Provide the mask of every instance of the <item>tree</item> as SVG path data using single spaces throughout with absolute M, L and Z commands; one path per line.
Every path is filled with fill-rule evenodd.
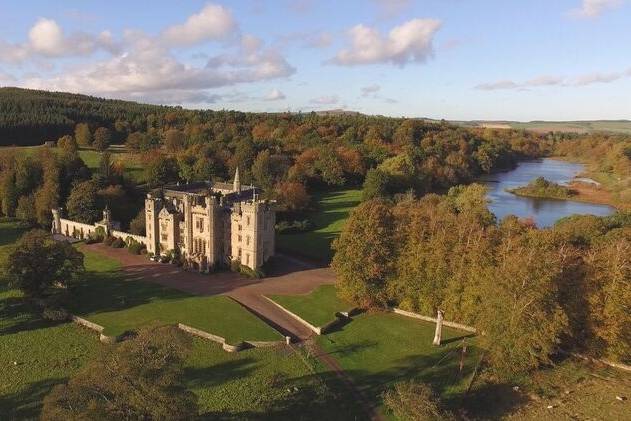
M 20 290 L 28 297 L 42 297 L 55 286 L 67 286 L 73 283 L 84 269 L 83 262 L 83 255 L 70 244 L 66 242 L 56 242 L 47 232 L 40 230 L 33 230 L 24 234 L 17 242 L 14 250 L 9 254 L 6 265 L 6 270 L 11 286 Z
M 550 355 L 557 351 L 563 333 L 567 330 L 568 322 L 567 316 L 559 304 L 559 286 L 562 281 L 563 267 L 562 255 L 565 247 L 554 242 L 553 233 L 525 227 L 518 231 L 519 227 L 507 227 L 502 225 L 503 237 L 494 254 L 496 263 L 487 276 L 483 278 L 480 286 L 481 296 L 477 327 L 486 334 L 480 336 L 480 344 L 486 351 L 486 357 L 492 370 L 499 378 L 508 379 L 550 362 Z
M 92 224 L 100 219 L 101 211 L 102 206 L 98 194 L 98 189 L 96 183 L 92 181 L 86 181 L 75 185 L 72 189 L 69 195 L 66 203 L 66 207 L 70 219 L 89 224 Z
M 40 163 L 30 156 L 26 155 L 21 155 L 16 159 L 15 166 L 15 188 L 17 189 L 18 195 L 26 195 L 32 193 L 38 186 L 41 182 L 42 176 L 42 169 Z
M 370 200 L 376 198 L 384 198 L 388 197 L 389 193 L 390 179 L 388 175 L 377 168 L 373 168 L 368 171 L 365 178 L 363 186 L 362 195 L 363 200 Z
M 380 200 L 372 200 L 363 203 L 353 210 L 343 229 L 339 238 L 334 241 L 333 246 L 335 253 L 332 264 L 337 276 L 337 286 L 340 296 L 359 306 L 384 306 L 387 300 L 386 289 L 388 277 L 392 274 L 395 254 L 394 245 L 394 219 L 390 208 L 387 203 Z
M 453 415 L 442 408 L 438 398 L 434 394 L 430 387 L 425 384 L 408 381 L 395 384 L 395 386 L 384 393 L 383 400 L 386 407 L 395 415 L 397 419 L 409 421 L 444 421 L 455 419 Z
M 30 224 L 34 224 L 37 220 L 35 209 L 35 200 L 33 194 L 21 196 L 18 201 L 16 212 L 16 217 Z
M 146 235 L 146 219 L 145 210 L 142 208 L 130 223 L 130 233 L 138 235 Z
M 56 421 L 84 419 L 118 420 L 125 419 L 148 420 L 185 420 L 197 418 L 197 397 L 187 389 L 183 380 L 184 360 L 191 350 L 191 339 L 183 332 L 172 326 L 147 327 L 139 331 L 137 336 L 114 346 L 105 348 L 99 357 L 70 379 L 67 384 L 55 386 L 44 401 L 41 417 L 43 421 Z
M 15 185 L 15 177 L 14 172 L 9 170 L 5 172 L 1 180 L 0 190 L 2 193 L 2 213 L 6 216 L 11 217 L 15 215 L 15 211 L 17 206 L 18 198 L 18 192 Z
M 177 161 L 175 158 L 166 156 L 158 153 L 154 155 L 145 167 L 146 177 L 149 183 L 155 186 L 164 185 L 179 179 L 179 169 Z
M 95 130 L 94 137 L 93 145 L 96 150 L 101 151 L 105 151 L 109 146 L 111 142 L 112 138 L 111 132 L 108 128 L 100 127 Z
M 58 139 L 57 144 L 58 148 L 62 149 L 64 152 L 69 153 L 75 153 L 78 149 L 78 145 L 76 141 L 73 136 L 69 135 L 66 135 Z
M 272 164 L 269 150 L 264 150 L 258 154 L 252 165 L 252 175 L 257 186 L 262 188 L 267 191 L 272 187 L 274 181 L 273 176 Z
M 290 211 L 299 211 L 307 208 L 311 199 L 302 183 L 291 181 L 287 181 L 281 182 L 276 186 L 276 195 L 279 202 L 284 209 Z
M 184 134 L 180 130 L 174 129 L 170 129 L 165 133 L 164 137 L 164 141 L 165 147 L 168 152 L 177 152 L 181 150 L 184 146 L 185 138 Z
M 92 135 L 89 127 L 87 123 L 78 123 L 75 127 L 75 136 L 76 141 L 80 146 L 87 147 L 92 145 Z

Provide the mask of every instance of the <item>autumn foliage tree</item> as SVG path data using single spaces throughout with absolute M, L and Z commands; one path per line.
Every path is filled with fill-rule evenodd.
M 104 348 L 100 356 L 71 378 L 68 383 L 55 386 L 44 400 L 41 419 L 47 421 L 59 421 L 73 419 L 91 419 L 114 420 L 126 419 L 149 420 L 187 420 L 197 417 L 197 397 L 186 388 L 183 379 L 184 360 L 191 350 L 191 338 L 173 326 L 151 327 L 140 330 L 137 336 L 119 344 Z
M 385 289 L 388 278 L 392 275 L 395 254 L 394 241 L 395 222 L 390 205 L 380 200 L 373 200 L 363 203 L 354 209 L 339 238 L 334 241 L 333 248 L 335 252 L 332 265 L 337 275 L 337 288 L 340 296 L 354 303 L 364 306 L 384 306 L 387 299 Z

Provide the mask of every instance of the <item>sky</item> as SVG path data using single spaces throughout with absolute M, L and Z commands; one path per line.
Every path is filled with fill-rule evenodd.
M 554 120 L 631 119 L 631 0 L 304 0 L 124 1 L 112 0 L 0 1 L 0 85 L 72 92 L 193 108 L 272 112 L 344 109 L 370 114 L 460 120 Z

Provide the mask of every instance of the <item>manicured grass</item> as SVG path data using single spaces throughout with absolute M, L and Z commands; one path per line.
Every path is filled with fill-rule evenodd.
M 86 273 L 86 280 L 73 291 L 75 298 L 71 311 L 105 327 L 104 334 L 116 336 L 156 321 L 166 324 L 182 323 L 224 337 L 229 343 L 234 344 L 244 340 L 270 341 L 281 340 L 281 335 L 228 297 L 222 296 L 205 297 L 192 295 L 145 281 L 125 279 L 118 270 L 119 266 L 117 262 L 84 249 Z
M 346 402 L 342 404 L 329 386 L 328 374 L 322 376 L 314 373 L 311 367 L 312 362 L 297 347 L 296 352 L 287 347 L 251 349 L 235 353 L 227 353 L 221 350 L 220 346 L 200 339 L 195 339 L 193 353 L 186 364 L 185 373 L 188 387 L 199 397 L 200 413 L 204 419 L 300 419 L 355 420 L 359 413 L 353 402 Z
M 319 206 L 317 211 L 311 214 L 309 218 L 313 224 L 314 230 L 307 232 L 282 234 L 278 236 L 277 243 L 278 248 L 287 252 L 300 254 L 317 260 L 328 261 L 332 258 L 331 243 L 340 233 L 351 210 L 361 202 L 361 189 L 345 189 L 319 193 L 313 195 Z
M 434 324 L 390 313 L 369 313 L 358 316 L 339 330 L 326 335 L 317 337 L 318 344 L 332 355 L 365 393 L 368 398 L 381 403 L 381 394 L 395 383 L 404 380 L 414 379 L 431 385 L 447 401 L 458 398 L 464 391 L 479 357 L 474 337 L 465 338 L 468 345 L 463 372 L 459 373 L 460 349 L 462 338 L 471 334 L 443 327 L 443 345 L 435 348 L 432 344 L 435 328 Z
M 335 319 L 335 313 L 350 310 L 353 306 L 337 297 L 334 285 L 324 285 L 319 287 L 309 294 L 301 295 L 274 295 L 268 297 L 282 306 L 317 327 L 322 326 Z
M 42 400 L 54 385 L 63 382 L 96 354 L 99 346 L 98 339 L 94 333 L 78 327 L 71 323 L 58 324 L 41 319 L 16 290 L 8 290 L 0 284 L 0 419 L 38 419 Z

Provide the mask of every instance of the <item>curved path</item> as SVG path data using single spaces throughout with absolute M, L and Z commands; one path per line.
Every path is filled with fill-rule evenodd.
M 335 276 L 329 267 L 318 267 L 311 263 L 285 255 L 277 255 L 274 269 L 270 275 L 261 279 L 250 279 L 233 272 L 223 272 L 207 275 L 183 270 L 173 265 L 151 262 L 144 256 L 130 254 L 126 249 L 116 249 L 100 244 L 83 245 L 85 249 L 105 255 L 119 261 L 128 279 L 144 280 L 197 295 L 228 295 L 266 321 L 282 333 L 297 340 L 306 340 L 313 333 L 307 328 L 266 300 L 262 295 L 285 294 L 306 294 L 321 285 L 335 283 Z
M 115 249 L 100 243 L 81 246 L 86 249 L 120 261 L 122 271 L 131 279 L 153 282 L 165 286 L 198 295 L 228 295 L 286 336 L 290 336 L 295 341 L 304 341 L 312 337 L 313 332 L 264 298 L 263 295 L 286 294 L 307 294 L 319 286 L 335 283 L 335 275 L 329 267 L 322 267 L 307 261 L 283 254 L 276 254 L 274 268 L 269 276 L 259 279 L 251 279 L 232 272 L 223 272 L 207 275 L 183 270 L 173 265 L 151 262 L 144 256 L 130 254 L 126 249 Z M 360 404 L 369 419 L 382 420 L 381 415 L 371 402 L 367 400 L 354 384 L 352 380 L 344 371 L 335 358 L 323 350 L 314 342 L 312 346 L 316 357 L 332 371 Z

